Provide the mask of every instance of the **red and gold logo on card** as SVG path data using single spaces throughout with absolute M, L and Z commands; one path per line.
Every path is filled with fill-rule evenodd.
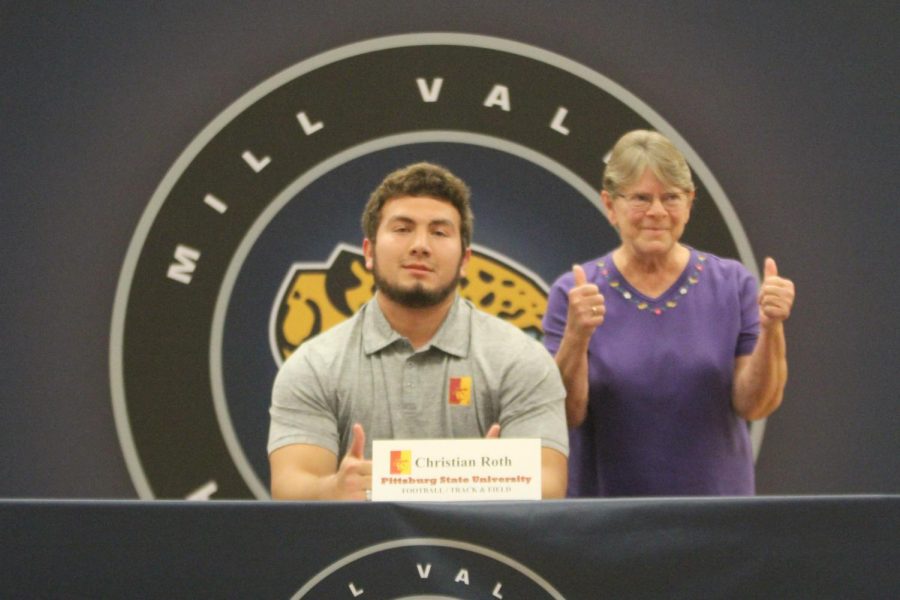
M 454 405 L 461 405 L 465 406 L 469 405 L 471 401 L 472 379 L 468 376 L 456 377 L 450 379 L 449 390 L 449 404 Z
M 390 474 L 411 474 L 411 467 L 412 459 L 410 450 L 398 450 L 390 452 Z

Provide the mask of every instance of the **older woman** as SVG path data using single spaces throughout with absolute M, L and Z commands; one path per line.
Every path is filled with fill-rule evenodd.
M 750 495 L 756 490 L 747 421 L 766 417 L 780 406 L 787 375 L 784 323 L 795 299 L 793 282 L 779 276 L 775 262 L 767 257 L 761 287 L 741 264 L 679 243 L 691 213 L 695 190 L 687 162 L 668 139 L 656 132 L 640 130 L 627 133 L 614 146 L 604 174 L 602 198 L 610 222 L 620 235 L 621 244 L 609 253 L 575 267 L 553 284 L 544 321 L 545 345 L 555 356 L 567 389 L 566 409 L 570 432 L 569 496 Z

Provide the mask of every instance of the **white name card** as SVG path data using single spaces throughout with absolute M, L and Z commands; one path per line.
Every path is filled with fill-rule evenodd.
M 541 498 L 541 447 L 539 439 L 493 439 L 373 440 L 372 501 L 447 501 L 470 500 L 536 500 Z

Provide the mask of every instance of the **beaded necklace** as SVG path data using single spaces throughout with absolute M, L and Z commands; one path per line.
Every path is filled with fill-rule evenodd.
M 699 283 L 701 273 L 704 269 L 704 263 L 708 258 L 704 255 L 692 251 L 689 263 L 690 271 L 686 281 L 674 291 L 668 298 L 651 301 L 636 297 L 632 292 L 623 287 L 621 275 L 610 280 L 610 271 L 606 264 L 606 260 L 602 259 L 596 263 L 600 273 L 608 282 L 610 287 L 617 291 L 627 301 L 635 306 L 640 311 L 648 310 L 657 316 L 668 310 L 676 308 L 681 298 L 687 295 L 691 288 Z

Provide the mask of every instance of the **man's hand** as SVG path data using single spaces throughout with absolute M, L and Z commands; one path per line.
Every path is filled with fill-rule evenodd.
M 575 286 L 568 291 L 568 306 L 567 329 L 580 337 L 590 337 L 596 328 L 603 323 L 605 314 L 605 301 L 603 296 L 599 291 L 598 286 L 592 283 L 587 283 L 586 276 L 582 267 L 576 264 L 572 269 Z
M 779 277 L 776 262 L 770 257 L 766 257 L 764 264 L 764 277 L 760 287 L 758 302 L 760 307 L 760 323 L 762 327 L 767 328 L 784 321 L 789 317 L 794 300 L 795 294 L 794 284 L 791 280 Z
M 341 462 L 335 475 L 335 482 L 337 499 L 346 500 L 367 500 L 367 492 L 371 490 L 372 482 L 372 462 L 364 458 L 365 434 L 362 425 L 357 423 L 353 425 L 353 439 L 347 453 Z
M 501 428 L 498 423 L 494 423 L 489 429 L 486 435 L 485 434 L 485 439 L 495 439 L 500 438 L 500 434 Z

